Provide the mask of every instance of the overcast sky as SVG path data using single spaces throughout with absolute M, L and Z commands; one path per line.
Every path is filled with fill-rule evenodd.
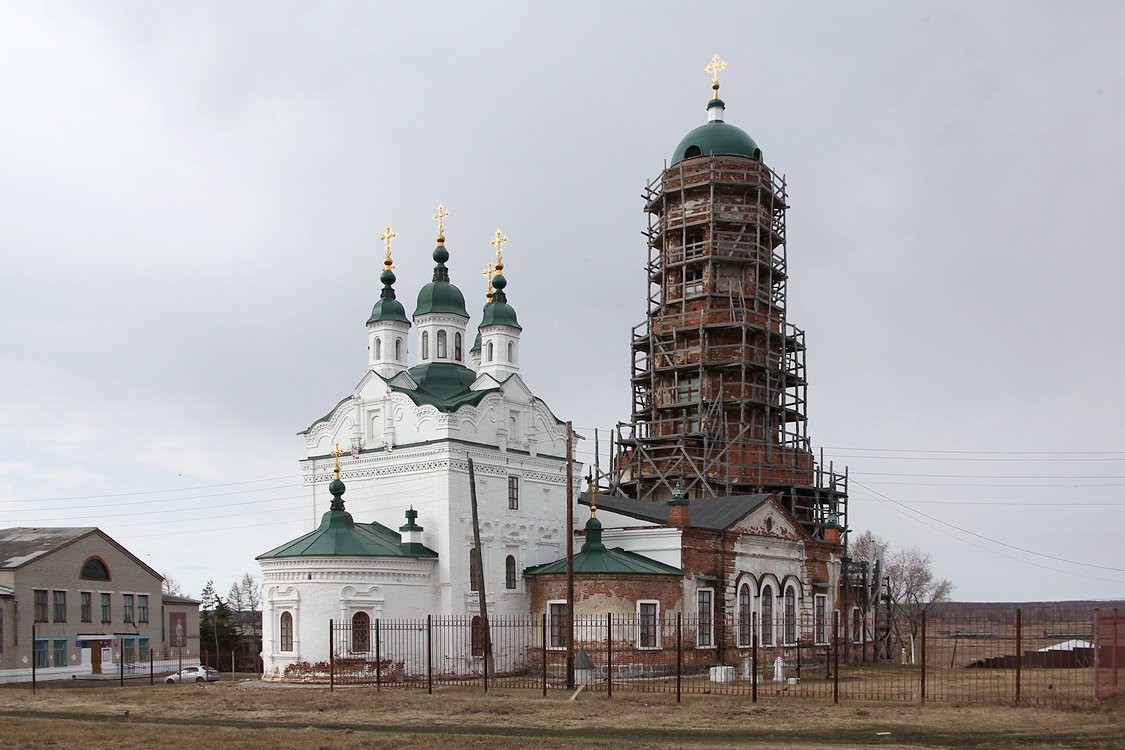
M 1122 349 L 1125 212 L 1125 7 L 1118 3 L 556 3 L 22 3 L 0 2 L 0 526 L 97 525 L 196 596 L 208 578 L 223 592 L 265 551 L 308 530 L 316 514 L 299 487 L 300 432 L 350 392 L 366 368 L 365 321 L 378 294 L 382 228 L 394 226 L 399 295 L 408 307 L 432 268 L 435 206 L 444 202 L 451 271 L 478 323 L 490 237 L 498 226 L 508 235 L 507 290 L 524 326 L 522 374 L 555 412 L 588 433 L 630 416 L 628 332 L 645 314 L 642 190 L 688 130 L 704 121 L 712 53 L 730 62 L 721 80 L 728 120 L 748 131 L 789 184 L 789 319 L 807 330 L 810 436 L 852 479 L 850 527 L 927 549 L 962 600 L 1009 600 L 1125 597 L 1125 354 Z

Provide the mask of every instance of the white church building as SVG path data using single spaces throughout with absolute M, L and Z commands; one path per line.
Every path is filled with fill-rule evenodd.
M 354 391 L 303 432 L 307 456 L 300 464 L 314 503 L 326 510 L 316 530 L 257 556 L 263 571 L 263 657 L 265 678 L 283 678 L 288 665 L 324 662 L 329 658 L 328 621 L 361 627 L 377 619 L 476 614 L 480 603 L 470 581 L 470 559 L 474 544 L 467 459 L 474 463 L 486 601 L 491 615 L 528 614 L 530 601 L 523 569 L 557 559 L 565 551 L 566 487 L 566 427 L 523 381 L 519 367 L 521 326 L 506 297 L 502 252 L 504 237 L 497 231 L 497 270 L 472 349 L 467 349 L 469 317 L 462 292 L 450 282 L 440 211 L 433 280 L 419 291 L 412 325 L 396 295 L 388 227 L 381 294 L 368 321 L 368 366 Z M 350 501 L 354 510 L 362 504 L 369 517 L 355 518 L 344 507 Z

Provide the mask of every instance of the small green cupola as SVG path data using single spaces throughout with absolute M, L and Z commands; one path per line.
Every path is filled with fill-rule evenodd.
M 381 239 L 385 244 L 384 268 L 380 275 L 380 281 L 383 285 L 379 299 L 374 306 L 367 324 L 371 324 L 381 321 L 395 321 L 409 324 L 403 305 L 396 298 L 396 294 L 393 286 L 396 281 L 395 268 L 391 253 L 391 241 L 396 235 L 388 225 Z
M 445 246 L 445 239 L 443 231 L 443 218 L 449 214 L 444 211 L 444 207 L 439 205 L 439 210 L 435 218 L 439 223 L 437 243 L 432 256 L 435 262 L 432 280 L 419 291 L 414 317 L 431 314 L 450 314 L 468 319 L 464 297 L 461 291 L 450 282 L 448 269 L 446 263 L 449 258 L 449 253 Z
M 714 156 L 738 156 L 760 161 L 762 157 L 760 149 L 754 141 L 745 131 L 724 121 L 725 113 L 725 103 L 718 95 L 719 87 L 718 72 L 727 66 L 716 54 L 707 69 L 713 76 L 712 88 L 713 92 L 712 97 L 707 106 L 708 114 L 708 122 L 692 130 L 680 141 L 674 152 L 670 163 L 673 165 L 692 158 Z
M 385 245 L 384 268 L 379 277 L 383 285 L 379 300 L 375 304 L 367 324 L 369 344 L 369 368 L 385 378 L 389 378 L 406 369 L 408 356 L 408 337 L 410 325 L 403 306 L 397 299 L 393 285 L 396 280 L 390 244 L 396 235 L 388 225 L 381 239 Z
M 478 330 L 481 346 L 480 359 L 477 369 L 478 373 L 489 375 L 499 382 L 518 372 L 519 348 L 521 328 L 514 309 L 507 301 L 506 288 L 508 283 L 504 274 L 503 246 L 509 239 L 497 228 L 495 238 L 490 242 L 496 247 L 496 260 L 490 267 L 491 272 L 495 273 L 490 282 L 491 291 L 488 303 L 484 306 L 481 323 Z

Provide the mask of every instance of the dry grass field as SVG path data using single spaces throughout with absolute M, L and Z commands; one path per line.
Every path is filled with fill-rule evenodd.
M 321 749 L 520 748 L 719 748 L 757 746 L 776 748 L 860 747 L 913 748 L 1125 748 L 1125 707 L 1119 705 L 1076 708 L 933 705 L 895 705 L 846 701 L 837 706 L 818 699 L 764 699 L 754 706 L 748 698 L 710 695 L 688 696 L 678 705 L 673 695 L 629 693 L 608 698 L 603 694 L 583 695 L 575 702 L 559 691 L 544 698 L 534 691 L 499 689 L 486 694 L 462 688 L 440 688 L 431 696 L 422 691 L 375 691 L 371 688 L 276 687 L 249 680 L 201 685 L 77 689 L 66 684 L 47 685 L 34 695 L 25 688 L 0 688 L 0 748 L 135 749 L 180 746 L 201 750 L 304 748 Z

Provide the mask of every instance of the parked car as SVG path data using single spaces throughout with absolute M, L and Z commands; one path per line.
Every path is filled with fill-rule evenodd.
M 192 666 L 184 668 L 178 672 L 168 676 L 165 680 L 166 684 L 189 683 L 193 682 L 198 683 L 216 681 L 220 679 L 219 672 L 213 668 L 201 666 Z

